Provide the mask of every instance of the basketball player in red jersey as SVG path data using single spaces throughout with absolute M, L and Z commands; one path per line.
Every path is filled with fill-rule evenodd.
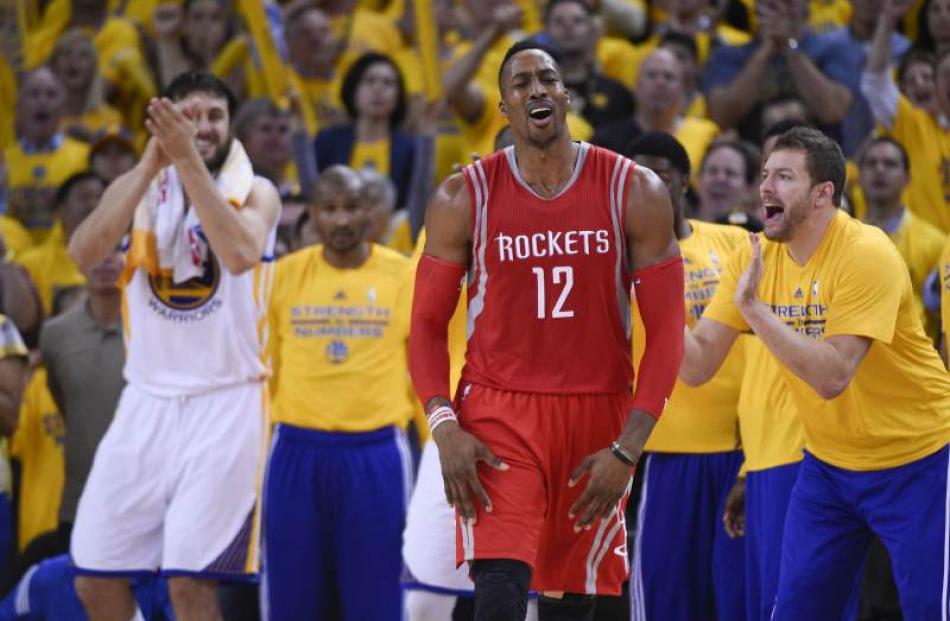
M 410 341 L 410 368 L 439 450 L 447 499 L 457 510 L 457 562 L 468 561 L 475 586 L 475 620 L 523 621 L 529 586 L 542 593 L 538 611 L 542 621 L 591 619 L 595 594 L 618 594 L 629 570 L 623 516 L 633 468 L 674 384 L 683 349 L 683 263 L 672 230 L 673 213 L 666 187 L 655 174 L 612 152 L 572 140 L 564 122 L 570 100 L 553 57 L 535 44 L 519 43 L 508 50 L 500 70 L 501 111 L 510 123 L 515 145 L 468 166 L 442 183 L 426 217 L 427 240 L 416 278 Z M 466 363 L 454 405 L 450 400 L 447 330 L 466 273 L 469 290 Z M 633 280 L 648 335 L 635 392 L 630 351 L 630 287 Z

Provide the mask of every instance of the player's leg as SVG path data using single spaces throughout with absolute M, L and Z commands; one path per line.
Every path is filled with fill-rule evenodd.
M 177 621 L 220 621 L 221 616 L 217 603 L 217 583 L 213 580 L 201 579 L 185 576 L 170 576 L 168 580 L 168 587 L 173 607 Z
M 800 462 L 757 471 L 749 472 L 746 479 L 746 520 L 745 525 L 746 555 L 746 615 L 748 621 L 769 621 L 774 604 L 778 581 L 783 536 L 788 505 L 799 470 Z
M 476 621 L 498 618 L 521 621 L 525 616 L 528 588 L 539 552 L 538 547 L 545 516 L 549 509 L 545 479 L 539 464 L 547 432 L 539 430 L 547 414 L 537 395 L 508 392 L 474 385 L 468 390 L 461 390 L 460 394 L 466 395 L 461 403 L 460 425 L 482 442 L 509 467 L 504 472 L 479 463 L 478 477 L 492 504 L 492 512 L 488 514 L 478 500 L 473 500 L 476 510 L 476 521 L 457 519 L 456 562 L 470 562 L 470 575 L 474 582 Z
M 325 614 L 325 605 L 332 599 L 330 591 L 332 587 L 329 534 L 336 519 L 326 489 L 333 476 L 331 460 L 321 449 L 321 445 L 312 443 L 308 431 L 285 425 L 278 425 L 275 431 L 264 490 L 264 550 L 263 575 L 260 598 L 263 618 L 267 621 L 292 621 L 296 619 L 321 619 Z
M 412 589 L 405 592 L 406 609 L 408 621 L 444 621 L 451 618 L 457 603 L 458 597 L 451 595 L 431 592 L 420 589 Z
M 522 561 L 507 559 L 480 559 L 471 562 L 471 576 L 475 584 L 475 621 L 522 621 L 527 614 L 528 591 L 531 580 L 532 568 Z
M 732 451 L 705 456 L 715 486 L 719 494 L 719 501 L 715 511 L 710 516 L 713 541 L 711 570 L 710 575 L 714 595 L 716 618 L 742 621 L 745 617 L 745 537 L 730 538 L 725 531 L 722 520 L 728 494 L 734 485 L 744 457 L 741 451 Z
M 345 473 L 338 482 L 339 528 L 334 542 L 337 588 L 340 596 L 343 619 L 372 619 L 376 621 L 401 621 L 403 609 L 400 575 L 402 571 L 401 540 L 411 488 L 412 466 L 409 446 L 405 433 L 397 427 L 389 427 L 370 432 L 345 435 L 340 446 L 335 449 L 340 468 Z
M 169 418 L 169 400 L 156 398 L 127 385 L 121 397 L 114 420 L 99 445 L 78 506 L 71 541 L 71 555 L 79 574 L 75 582 L 76 592 L 93 619 L 128 621 L 135 612 L 135 603 L 127 581 L 123 576 L 156 571 L 161 561 L 162 522 L 165 508 L 165 477 L 175 429 Z
M 607 447 L 620 433 L 628 408 L 627 397 L 620 395 L 581 396 L 561 397 L 545 396 L 538 399 L 540 409 L 544 412 L 542 433 L 548 440 L 543 460 L 549 507 L 542 532 L 536 566 L 533 587 L 542 594 L 538 604 L 540 621 L 587 620 L 593 618 L 597 595 L 619 595 L 628 572 L 627 544 L 624 512 L 632 481 L 632 472 L 625 492 L 607 517 L 595 519 L 590 528 L 575 532 L 570 510 L 588 483 L 588 478 L 583 478 L 573 487 L 567 486 L 572 472 L 585 457 Z
M 842 489 L 838 476 L 842 471 L 823 463 L 806 452 L 789 504 L 783 539 L 781 564 L 775 607 L 771 618 L 775 621 L 800 621 L 804 619 L 841 619 L 852 603 L 860 585 L 861 568 L 870 542 L 871 533 L 846 489 Z
M 412 495 L 407 513 L 403 541 L 402 553 L 407 572 L 403 582 L 406 597 L 408 621 L 440 621 L 451 618 L 457 594 L 470 598 L 473 594 L 473 584 L 468 575 L 468 565 L 456 566 L 455 549 L 455 513 L 445 496 L 437 445 L 430 441 L 424 446 Z M 448 614 L 442 610 L 448 605 Z
M 257 576 L 260 517 L 258 510 L 258 489 L 262 479 L 266 437 L 266 418 L 263 408 L 262 384 L 253 383 L 231 387 L 178 400 L 173 417 L 177 427 L 171 464 L 166 475 L 173 485 L 169 485 L 163 537 L 162 574 L 170 578 L 185 578 L 168 584 L 175 609 L 198 615 L 220 614 L 210 581 L 248 580 Z
M 900 596 L 901 608 L 905 619 L 946 619 L 948 607 L 948 528 L 948 504 L 950 497 L 948 482 L 948 449 L 944 448 L 936 453 L 901 467 L 870 473 L 862 473 L 867 492 L 861 507 L 869 516 L 869 522 L 890 553 L 894 575 Z
M 660 619 L 685 620 L 709 617 L 713 606 L 708 570 L 712 565 L 712 526 L 710 511 L 697 511 L 700 505 L 712 506 L 714 491 L 699 469 L 699 456 L 672 454 L 650 453 L 645 460 L 643 485 L 637 514 L 638 522 L 634 544 L 631 589 L 632 618 L 652 621 Z M 671 589 L 670 584 L 679 584 L 681 588 Z M 705 524 L 699 513 L 706 515 Z M 668 493 L 672 489 L 678 490 L 676 494 Z

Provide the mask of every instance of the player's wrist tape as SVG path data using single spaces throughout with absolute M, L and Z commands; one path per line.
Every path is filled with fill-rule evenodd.
M 430 432 L 430 433 L 443 423 L 450 421 L 457 422 L 457 417 L 453 409 L 448 406 L 445 405 L 434 408 L 427 416 Z
M 610 446 L 610 451 L 615 457 L 626 465 L 632 467 L 636 467 L 636 461 L 632 455 L 628 452 L 616 441 L 613 441 Z

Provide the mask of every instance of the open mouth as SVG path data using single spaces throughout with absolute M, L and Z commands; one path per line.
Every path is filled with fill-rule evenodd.
M 549 105 L 538 105 L 528 111 L 528 115 L 535 125 L 540 126 L 547 125 L 553 114 L 553 107 Z
M 784 213 L 784 206 L 773 204 L 765 204 L 764 209 L 766 218 L 766 222 L 774 222 L 780 220 Z

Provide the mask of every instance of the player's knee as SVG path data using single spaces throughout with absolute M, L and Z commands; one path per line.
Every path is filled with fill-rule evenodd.
M 176 611 L 190 611 L 195 612 L 216 610 L 217 603 L 216 596 L 216 582 L 208 580 L 201 580 L 189 577 L 175 577 L 168 580 L 169 595 Z
M 75 578 L 74 584 L 76 593 L 83 605 L 93 618 L 102 618 L 108 611 L 123 607 L 124 600 L 131 600 L 131 592 L 128 585 L 124 580 L 80 575 Z
M 538 599 L 539 621 L 592 621 L 596 602 L 595 597 L 590 595 L 569 593 L 563 593 L 556 596 L 542 594 Z
M 471 574 L 475 584 L 475 621 L 523 621 L 526 615 L 528 592 L 532 572 L 530 567 L 523 562 L 506 559 L 477 560 L 472 563 Z

